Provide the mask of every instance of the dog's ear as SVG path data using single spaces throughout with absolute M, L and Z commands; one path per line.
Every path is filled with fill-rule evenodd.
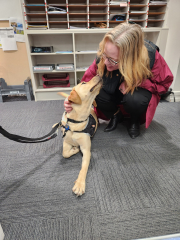
M 69 97 L 68 96 L 68 100 L 72 102 L 77 104 L 81 104 L 82 102 L 81 98 L 80 97 L 76 91 L 74 90 L 72 90 Z
M 95 100 L 93 102 L 93 106 L 96 107 L 97 107 L 97 104 Z
M 69 95 L 63 92 L 58 92 L 58 94 L 66 98 L 70 96 Z

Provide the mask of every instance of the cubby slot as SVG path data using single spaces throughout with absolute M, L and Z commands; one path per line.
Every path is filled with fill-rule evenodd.
M 109 28 L 113 28 L 120 24 L 124 22 L 127 22 L 125 21 L 109 21 Z
M 160 35 L 160 31 L 157 31 L 153 32 L 144 32 L 144 38 L 153 42 L 153 43 L 157 43 L 158 41 L 158 39 Z
M 87 5 L 85 4 L 81 5 L 77 5 L 71 4 L 73 5 L 68 5 L 68 9 L 69 13 L 87 13 Z
M 69 21 L 87 21 L 88 20 L 88 16 L 87 13 L 69 13 Z
M 108 20 L 100 21 L 95 21 L 91 20 L 89 23 L 89 28 L 94 29 L 98 29 L 99 27 L 99 29 L 103 28 L 107 28 L 108 22 Z
M 57 30 L 55 29 L 60 30 L 67 29 L 68 28 L 68 24 L 67 21 L 49 21 L 49 29 L 52 29 Z
M 46 13 L 45 12 L 43 13 L 28 13 L 26 14 L 27 18 L 27 22 L 33 21 L 36 22 L 44 22 L 45 21 L 46 23 Z
M 35 55 L 37 56 L 33 56 L 31 57 L 36 59 L 35 60 L 36 65 L 43 64 L 41 65 L 46 64 L 56 64 L 54 65 L 61 64 L 74 64 L 74 60 L 73 55 L 46 55 L 46 57 L 45 57 L 42 55 L 37 55 L 39 56 Z M 75 69 L 71 70 L 71 71 L 75 71 L 73 70 Z
M 164 23 L 164 20 L 152 20 L 148 19 L 147 23 L 147 27 L 157 27 L 162 28 Z
M 130 0 L 130 4 L 147 4 L 148 2 L 148 0 Z
M 48 17 L 49 21 L 67 21 L 67 13 L 56 14 L 48 13 Z
M 81 82 L 83 76 L 85 71 L 87 70 L 83 69 L 77 72 L 76 73 L 77 80 L 77 84 Z M 87 69 L 87 68 L 86 67 L 86 69 Z
M 121 14 L 127 13 L 128 9 L 127 7 L 120 7 L 120 5 L 110 5 L 110 9 L 109 10 L 110 14 L 118 14 L 116 15 Z
M 88 22 L 86 21 L 77 21 L 73 20 L 69 22 L 69 28 L 72 29 L 77 29 L 75 28 L 83 29 L 87 29 L 88 27 Z
M 96 56 L 95 52 L 94 54 L 76 54 L 76 67 L 77 71 L 81 69 L 82 71 L 84 67 L 84 71 L 85 70 L 91 65 L 96 57 Z
M 98 50 L 100 41 L 102 41 L 103 38 L 105 33 L 75 33 L 75 52 L 88 51 L 96 51 Z
M 89 6 L 89 13 L 107 13 L 107 9 L 108 5 L 101 5 L 103 4 L 96 5 L 92 4 L 90 5 Z
M 45 13 L 45 5 L 43 6 L 29 6 L 25 5 L 26 11 L 26 13 Z
M 37 85 L 37 89 L 39 90 L 40 89 L 46 89 L 44 88 L 43 87 L 43 82 L 42 77 L 44 74 L 48 74 L 47 73 L 43 73 L 44 72 L 40 73 L 34 73 L 35 80 Z M 73 72 L 64 71 L 64 73 L 68 73 L 69 74 L 69 78 L 70 86 L 71 88 L 75 86 L 75 79 L 74 81 L 75 77 L 75 73 Z M 58 72 L 51 72 L 50 74 L 58 75 Z M 65 87 L 61 88 L 64 89 L 68 89 Z M 59 73 L 61 73 L 60 71 Z
M 25 2 L 24 0 L 25 4 L 44 4 L 44 0 L 25 0 Z
M 44 47 L 53 46 L 54 52 L 61 51 L 73 51 L 73 47 L 72 34 L 30 34 L 32 35 L 28 35 L 30 46 L 40 47 Z M 31 48 L 30 51 L 31 53 Z
M 56 0 L 46 0 L 47 4 L 47 5 L 58 6 L 56 7 L 60 6 L 58 7 L 65 6 L 66 6 L 66 0 L 60 0 L 62 1 Z
M 103 21 L 107 21 L 108 16 L 107 13 L 90 13 L 89 16 L 89 20 L 90 22 L 95 21 L 99 22 L 100 20 L 100 22 Z
M 95 5 L 103 4 L 107 4 L 109 2 L 106 0 L 89 0 L 89 4 L 97 4 Z

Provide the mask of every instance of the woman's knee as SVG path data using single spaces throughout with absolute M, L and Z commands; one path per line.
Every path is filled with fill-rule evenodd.
M 123 105 L 126 111 L 129 112 L 144 112 L 142 111 L 146 110 L 152 95 L 148 90 L 140 88 L 134 90 L 133 94 L 129 93 L 124 96 L 123 101 Z

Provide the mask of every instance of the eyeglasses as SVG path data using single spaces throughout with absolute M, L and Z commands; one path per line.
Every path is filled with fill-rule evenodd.
M 118 63 L 119 63 L 119 61 L 117 62 L 112 59 L 108 57 L 107 57 L 105 53 L 102 53 L 102 56 L 105 60 L 107 58 L 110 64 L 114 66 Z

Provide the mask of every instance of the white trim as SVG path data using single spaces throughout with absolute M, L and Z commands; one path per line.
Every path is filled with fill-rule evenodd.
M 9 21 L 9 18 L 1 18 L 0 21 Z
M 175 93 L 170 95 L 170 100 L 168 101 L 173 102 L 174 102 L 174 97 L 175 95 L 175 100 L 176 102 L 180 102 L 180 91 L 172 91 Z
M 177 238 L 177 240 L 179 240 L 180 238 L 180 233 L 176 234 L 175 234 L 163 236 L 149 238 L 137 239 L 135 240 L 161 240 L 168 239 L 166 240 L 170 239 L 169 240 L 172 238 Z
M 1 226 L 1 223 L 0 225 L 0 240 L 3 240 L 4 239 L 4 235 L 3 230 Z

